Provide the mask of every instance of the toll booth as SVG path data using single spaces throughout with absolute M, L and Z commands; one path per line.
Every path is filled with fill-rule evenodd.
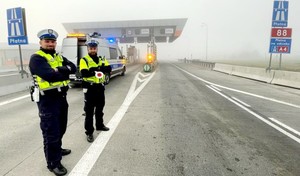
M 153 38 L 147 45 L 147 51 L 146 62 L 143 67 L 144 72 L 149 72 L 155 69 L 155 68 L 157 64 L 157 46 L 154 41 Z
M 127 57 L 126 57 L 129 63 L 133 63 L 138 61 L 138 52 L 136 47 L 134 46 L 129 46 L 127 49 Z
M 100 33 L 103 38 L 116 40 L 115 41 L 120 44 L 129 44 L 133 45 L 139 43 L 145 43 L 147 48 L 147 55 L 140 59 L 146 64 L 150 60 L 157 62 L 158 58 L 157 51 L 157 47 L 156 43 L 172 43 L 180 36 L 187 21 L 187 18 L 177 18 L 175 19 L 163 19 L 141 20 L 117 21 L 93 22 L 62 23 L 64 27 L 68 33 L 83 33 L 87 34 L 96 32 Z M 139 54 L 139 50 L 133 46 L 129 46 L 131 47 L 126 47 L 127 51 L 125 53 L 127 54 L 126 58 L 127 58 L 129 62 L 136 62 L 138 58 Z

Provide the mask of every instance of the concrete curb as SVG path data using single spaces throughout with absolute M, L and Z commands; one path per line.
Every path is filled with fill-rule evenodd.
M 264 68 L 253 67 L 239 66 L 234 65 L 220 64 L 216 63 L 214 68 L 212 70 L 216 71 L 242 77 L 260 81 L 268 83 L 273 84 L 291 87 L 296 88 L 300 88 L 300 72 L 283 71 L 279 70 L 268 70 Z

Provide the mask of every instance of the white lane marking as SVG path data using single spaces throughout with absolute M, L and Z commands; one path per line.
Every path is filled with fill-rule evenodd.
M 179 67 L 175 65 L 175 67 L 176 67 L 186 73 L 195 78 L 208 84 L 212 85 L 225 89 L 240 93 L 252 96 L 263 99 L 275 102 L 286 105 L 293 107 L 298 108 L 300 109 L 300 105 L 293 104 L 271 98 L 262 96 L 247 92 L 238 90 L 236 89 L 231 88 L 216 84 L 205 80 L 199 77 L 198 77 L 191 73 L 187 71 L 186 71 Z
M 136 84 L 138 76 L 138 74 L 136 75 L 134 80 L 123 103 L 116 113 L 114 115 L 107 125 L 108 126 L 110 127 L 110 130 L 99 134 L 98 136 L 85 153 L 69 174 L 69 176 L 87 176 L 95 163 L 104 149 L 106 145 L 110 139 L 118 125 L 132 102 L 136 97 L 148 83 L 152 78 L 154 76 L 155 72 L 153 72 L 144 83 L 143 83 L 134 91 Z
M 140 79 L 139 76 L 142 76 L 144 78 L 149 76 L 151 74 L 144 74 L 140 72 L 137 74 L 138 79 L 137 77 L 137 79 L 139 82 L 143 82 L 147 79 Z
M 211 85 L 206 85 L 206 87 L 207 87 L 214 90 L 215 91 L 221 91 L 217 89 Z
M 144 74 L 140 72 L 139 71 L 139 75 L 141 75 L 143 77 L 147 77 L 151 74 Z
M 251 106 L 244 102 L 235 97 L 232 97 L 232 98 L 242 104 L 247 107 L 251 107 Z
M 238 104 L 240 104 L 245 106 L 249 106 L 249 105 L 234 97 L 229 98 L 234 102 Z M 216 92 L 221 92 L 221 90 L 216 88 L 217 87 L 215 87 L 211 85 L 206 85 L 207 87 L 215 91 Z M 227 97 L 226 94 L 225 96 Z
M 0 106 L 2 106 L 16 101 L 26 98 L 27 98 L 31 95 L 25 95 L 23 96 L 9 100 L 2 102 L 0 102 Z
M 219 91 L 220 91 L 222 90 L 217 87 L 213 85 L 210 85 L 210 86 Z
M 137 80 L 140 82 L 143 82 L 147 79 L 142 79 L 138 78 Z
M 283 127 L 296 134 L 300 136 L 300 132 L 299 132 L 296 130 L 292 128 L 277 120 L 273 118 L 269 118 L 269 119 Z
M 11 76 L 20 75 L 17 73 L 13 73 L 15 74 L 10 74 L 0 75 L 0 77 L 4 77 Z
M 297 142 L 300 143 L 300 138 L 299 138 L 288 132 L 276 125 L 272 123 L 256 113 L 252 111 L 246 107 L 237 102 L 232 99 L 228 97 L 222 93 L 208 86 L 210 89 L 222 96 L 228 100 L 232 102 L 238 106 L 254 116 L 260 120 L 264 122 L 270 126 L 274 128 L 280 132 L 284 134 Z

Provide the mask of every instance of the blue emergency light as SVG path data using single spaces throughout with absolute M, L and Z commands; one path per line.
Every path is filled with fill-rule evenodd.
M 115 38 L 107 38 L 107 39 L 109 42 L 110 43 L 115 43 Z

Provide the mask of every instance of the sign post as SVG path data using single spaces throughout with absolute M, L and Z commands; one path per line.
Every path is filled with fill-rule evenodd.
M 292 28 L 286 28 L 288 25 L 288 13 L 289 1 L 283 0 L 274 0 L 273 9 L 272 22 L 272 26 L 270 43 L 269 48 L 270 58 L 269 65 L 268 69 L 271 69 L 271 65 L 272 55 L 273 53 L 278 54 L 280 54 L 279 70 L 281 67 L 282 54 L 289 54 L 291 50 L 291 46 L 292 38 L 291 40 L 292 32 Z
M 23 69 L 22 54 L 21 49 L 21 45 L 29 44 L 28 43 L 28 41 L 26 31 L 25 13 L 25 9 L 20 8 L 22 7 L 16 7 L 18 8 L 7 9 L 7 17 L 8 37 L 8 44 L 11 45 L 17 45 L 19 46 L 20 62 L 20 67 L 21 69 L 20 73 L 22 78 L 23 78 L 23 74 L 26 74 L 28 78 L 28 73 Z

